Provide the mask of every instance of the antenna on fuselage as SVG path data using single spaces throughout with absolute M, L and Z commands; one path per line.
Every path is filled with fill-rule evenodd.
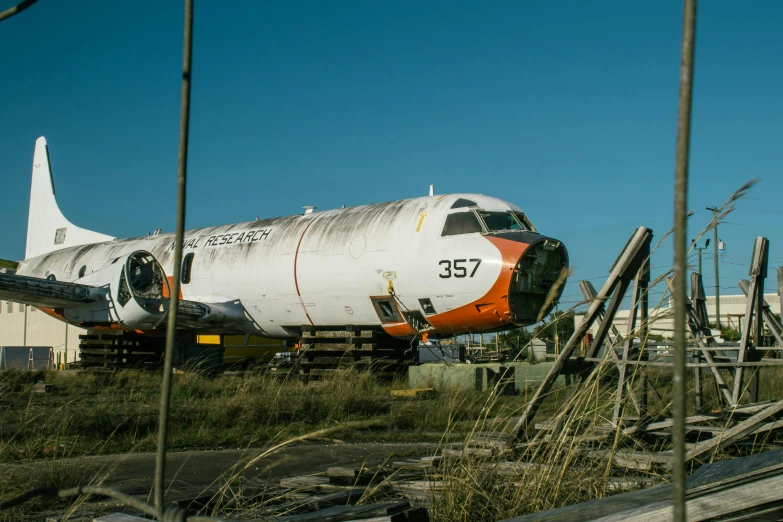
M 430 184 L 429 191 L 429 196 L 434 196 L 434 185 L 432 184 Z

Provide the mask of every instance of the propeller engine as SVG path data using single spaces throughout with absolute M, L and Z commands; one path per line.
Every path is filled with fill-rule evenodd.
M 74 282 L 94 286 L 98 286 L 106 290 L 101 298 L 86 309 L 66 309 L 66 318 L 73 322 L 98 325 L 109 323 L 118 324 L 126 329 L 148 330 L 157 327 L 166 317 L 168 311 L 170 290 L 168 281 L 161 266 L 149 252 L 139 250 L 109 261 L 103 268 Z

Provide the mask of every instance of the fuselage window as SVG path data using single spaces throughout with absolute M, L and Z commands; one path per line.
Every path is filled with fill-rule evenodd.
M 391 297 L 376 297 L 371 299 L 382 323 L 397 323 L 402 322 L 402 319 Z
M 495 212 L 481 211 L 479 212 L 488 230 L 492 232 L 511 230 L 528 230 L 511 212 Z
M 86 265 L 84 265 L 80 268 L 78 277 L 81 278 L 85 276 L 86 272 Z
M 386 301 L 381 301 L 378 303 L 379 307 L 380 312 L 381 310 L 381 315 L 384 320 L 393 320 L 395 316 L 391 303 Z
M 461 212 L 459 213 L 451 214 L 447 216 L 444 227 L 442 232 L 442 236 L 446 236 L 482 232 L 482 228 L 477 218 L 473 212 Z
M 431 315 L 436 314 L 436 312 L 430 298 L 422 298 L 418 300 L 420 304 L 426 315 Z
M 194 253 L 188 253 L 185 257 L 183 261 L 182 267 L 181 282 L 184 284 L 188 284 L 191 279 L 191 273 L 192 265 L 194 257 Z

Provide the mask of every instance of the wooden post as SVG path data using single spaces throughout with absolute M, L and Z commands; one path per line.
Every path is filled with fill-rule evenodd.
M 686 295 L 685 302 L 686 313 L 689 319 L 687 323 L 695 340 L 701 349 L 718 345 L 714 339 L 706 334 L 709 330 L 706 326 L 702 324 L 699 316 L 696 312 L 691 302 Z M 732 396 L 719 371 L 714 365 L 714 359 L 708 350 L 702 349 L 701 355 L 709 365 L 719 391 L 725 399 L 728 404 L 732 404 Z M 672 289 L 672 281 L 670 277 L 666 282 L 670 290 Z
M 591 344 L 588 348 L 585 356 L 589 358 L 596 357 L 607 336 L 609 330 L 613 324 L 613 319 L 623 300 L 630 284 L 630 279 L 620 279 L 619 283 L 612 296 L 603 319 L 600 324 L 595 336 Z
M 620 423 L 620 418 L 623 402 L 627 364 L 629 353 L 633 342 L 638 304 L 638 295 L 639 291 L 638 282 L 639 275 L 637 275 L 637 279 L 634 285 L 634 289 L 631 295 L 631 306 L 626 324 L 626 334 L 623 346 L 621 360 L 618 364 L 618 380 L 613 415 L 613 425 L 616 426 Z
M 623 399 L 626 383 L 627 363 L 629 355 L 633 347 L 633 342 L 635 335 L 637 315 L 637 311 L 640 306 L 641 295 L 644 290 L 645 283 L 643 281 L 646 276 L 649 280 L 648 258 L 637 273 L 634 284 L 631 300 L 631 305 L 626 324 L 626 332 L 621 360 L 618 366 L 618 383 L 615 398 L 615 402 L 613 416 L 613 425 L 617 426 L 620 420 L 623 403 Z M 640 416 L 642 412 L 638 400 L 634 401 Z M 649 258 L 649 251 L 646 251 L 646 257 Z M 633 390 L 629 389 L 630 394 L 633 396 Z
M 756 293 L 756 300 L 754 304 L 754 343 L 752 351 L 749 354 L 749 360 L 756 361 L 760 361 L 763 354 L 759 349 L 762 345 L 763 312 L 764 294 L 764 279 L 762 278 L 759 283 Z M 748 389 L 750 397 L 749 398 L 752 403 L 758 402 L 760 386 L 760 379 L 759 379 L 761 367 L 751 368 L 751 375 L 749 380 Z M 766 278 L 766 269 L 764 275 Z
M 755 341 L 760 340 L 760 331 L 761 321 L 755 321 L 755 326 L 752 320 L 756 306 L 759 302 L 759 293 L 763 302 L 764 279 L 766 276 L 768 260 L 768 240 L 763 237 L 759 237 L 755 240 L 749 273 L 751 277 L 747 298 L 742 334 L 737 362 L 742 363 L 746 361 L 752 348 L 750 346 L 750 336 L 753 335 Z M 741 399 L 743 382 L 743 366 L 738 366 L 736 370 L 731 405 L 736 406 Z M 761 306 L 756 312 L 757 317 L 761 312 Z M 757 382 L 751 383 L 753 388 L 757 386 Z M 749 357 L 754 360 L 755 352 Z M 750 389 L 752 396 L 755 390 Z M 751 333 L 751 326 L 755 327 Z
M 597 293 L 594 287 L 590 281 L 585 280 L 579 281 L 579 285 L 585 299 L 589 303 L 596 299 Z M 615 344 L 622 342 L 622 337 L 619 331 L 612 322 L 611 331 L 615 338 L 610 340 L 610 343 Z M 602 302 L 598 314 L 598 320 L 602 320 L 605 313 L 605 309 Z M 585 350 L 588 349 L 586 345 Z
M 708 316 L 706 312 L 706 296 L 705 296 L 701 274 L 693 272 L 691 275 L 690 285 L 691 301 L 702 324 L 707 325 L 709 324 Z
M 783 347 L 783 326 L 777 316 L 771 310 L 771 308 L 767 302 L 762 298 L 762 315 L 764 322 L 769 328 L 781 347 Z M 739 280 L 739 287 L 747 298 L 748 295 L 750 283 L 746 280 Z M 782 267 L 778 267 L 778 274 L 783 275 L 780 270 Z
M 781 317 L 783 317 L 783 266 L 779 266 L 776 271 L 777 273 L 777 285 L 778 293 L 780 308 Z M 781 343 L 782 348 L 783 347 L 783 343 Z
M 650 266 L 649 257 L 641 270 L 646 274 L 640 281 L 640 317 L 639 321 L 640 357 L 641 361 L 647 361 L 649 357 L 647 350 L 647 339 L 649 332 L 649 294 Z M 640 419 L 646 418 L 648 405 L 648 381 L 647 377 L 648 367 L 645 365 L 639 369 L 639 389 L 641 390 L 639 404 L 639 411 Z
M 752 432 L 761 425 L 763 421 L 783 411 L 783 400 L 770 405 L 752 416 L 710 439 L 696 444 L 687 454 L 687 460 L 691 460 L 708 451 L 721 447 L 732 444 Z
M 702 283 L 702 277 L 701 273 L 691 273 L 691 283 L 690 287 L 691 293 L 691 301 L 695 309 L 695 314 L 699 321 L 703 325 L 708 325 L 708 317 L 706 309 L 706 298 Z M 695 389 L 694 397 L 696 410 L 701 412 L 702 406 L 702 391 L 701 368 L 697 366 L 693 368 L 693 374 Z M 692 354 L 698 364 L 701 358 L 699 353 Z

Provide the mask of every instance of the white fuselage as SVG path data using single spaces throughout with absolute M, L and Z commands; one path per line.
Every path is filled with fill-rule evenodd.
M 242 306 L 248 322 L 221 329 L 277 337 L 295 337 L 302 325 L 378 325 L 393 334 L 403 336 L 417 333 L 399 313 L 417 311 L 426 319 L 428 330 L 435 335 L 496 330 L 519 324 L 530 324 L 529 314 L 515 313 L 510 303 L 510 285 L 518 284 L 520 299 L 537 299 L 542 302 L 553 276 L 568 263 L 563 246 L 532 231 L 508 230 L 497 233 L 485 230 L 443 235 L 445 222 L 449 214 L 483 211 L 521 212 L 519 208 L 499 199 L 475 194 L 426 197 L 192 230 L 185 234 L 183 254 L 190 276 L 182 285 L 182 299 L 206 303 L 233 303 Z M 174 234 L 164 234 L 67 248 L 22 261 L 17 274 L 76 283 L 121 256 L 140 250 L 152 253 L 167 275 L 173 273 Z M 531 255 L 523 268 L 522 257 L 532 242 L 548 244 L 541 252 L 557 252 L 558 258 Z M 395 320 L 383 315 L 373 297 L 391 300 L 399 317 Z M 460 206 L 457 201 L 468 201 L 472 206 Z

